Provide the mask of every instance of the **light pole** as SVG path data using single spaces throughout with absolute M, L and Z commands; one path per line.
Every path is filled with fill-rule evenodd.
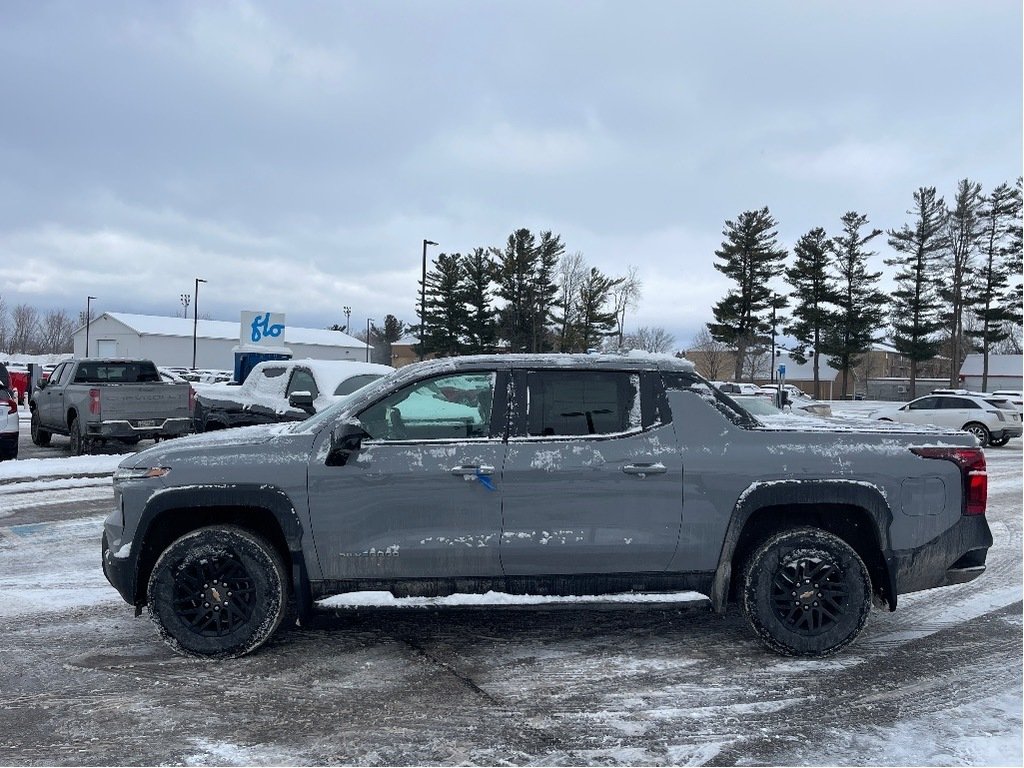
M 343 306 L 343 312 L 346 318 L 345 333 L 351 334 L 350 322 L 351 308 L 350 306 Z
M 366 362 L 369 363 L 370 361 L 370 337 L 372 318 L 367 318 L 366 335 Z
M 772 327 L 771 340 L 771 360 L 770 381 L 775 382 L 775 366 L 776 350 L 775 346 L 776 336 L 776 307 L 773 302 L 772 308 L 771 323 Z
M 91 301 L 97 298 L 93 296 L 87 296 L 86 328 L 85 358 L 89 356 L 89 339 L 90 333 L 91 311 Z
M 424 239 L 422 251 L 422 269 L 421 292 L 420 319 L 420 325 L 419 334 L 420 338 L 419 351 L 419 358 L 421 362 L 424 358 L 425 316 L 425 292 L 426 270 L 426 251 L 428 245 L 435 246 L 439 244 L 430 240 Z
M 199 284 L 208 282 L 204 279 L 196 277 L 195 280 L 195 299 L 193 307 L 194 311 L 193 336 L 193 351 L 192 370 L 195 370 L 196 366 L 197 342 L 197 329 L 198 307 L 198 300 Z

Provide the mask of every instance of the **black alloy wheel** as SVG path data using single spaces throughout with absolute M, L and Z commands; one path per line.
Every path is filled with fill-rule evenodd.
M 222 658 L 242 656 L 255 650 L 273 635 L 287 612 L 289 601 L 285 566 L 278 551 L 260 535 L 236 526 L 224 525 L 201 528 L 186 534 L 170 544 L 158 558 L 149 581 L 147 594 L 149 611 L 164 641 L 182 655 Z
M 85 453 L 86 448 L 84 439 L 80 429 L 80 422 L 78 417 L 74 416 L 71 420 L 69 426 L 70 448 L 72 455 L 77 456 Z
M 871 606 L 872 592 L 870 576 L 863 561 L 854 549 L 839 537 L 818 528 L 802 527 L 779 533 L 770 537 L 753 552 L 743 569 L 742 586 L 743 610 L 752 628 L 765 646 L 784 655 L 823 657 L 833 654 L 852 642 L 864 626 Z

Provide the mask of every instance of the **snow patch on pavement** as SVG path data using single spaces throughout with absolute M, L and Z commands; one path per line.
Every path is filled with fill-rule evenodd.
M 322 608 L 376 607 L 420 608 L 431 607 L 531 605 L 573 603 L 690 603 L 708 600 L 706 596 L 693 592 L 663 593 L 635 593 L 616 595 L 588 596 L 561 596 L 519 595 L 490 591 L 484 594 L 457 594 L 441 597 L 420 597 L 396 598 L 388 591 L 365 591 L 340 594 L 316 602 Z

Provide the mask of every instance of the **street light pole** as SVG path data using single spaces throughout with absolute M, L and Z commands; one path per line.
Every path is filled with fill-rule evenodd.
M 198 300 L 199 284 L 208 282 L 204 279 L 196 277 L 195 280 L 194 302 L 193 345 L 193 351 L 192 370 L 195 370 L 196 366 L 197 346 L 197 329 L 198 307 Z
M 85 358 L 89 356 L 89 343 L 90 333 L 91 311 L 91 301 L 97 298 L 92 296 L 87 296 L 86 328 Z
M 419 359 L 421 362 L 424 358 L 425 316 L 425 292 L 426 270 L 426 251 L 428 245 L 435 246 L 439 244 L 431 240 L 423 239 L 422 260 L 421 298 L 420 313 L 420 325 L 419 334 L 420 338 L 419 351 Z
M 367 318 L 366 335 L 366 362 L 369 363 L 370 361 L 370 337 L 372 318 Z

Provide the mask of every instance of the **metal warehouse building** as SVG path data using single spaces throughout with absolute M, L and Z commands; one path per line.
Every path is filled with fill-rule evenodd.
M 87 328 L 83 326 L 73 333 L 75 356 L 146 358 L 153 360 L 157 365 L 191 367 L 193 358 L 193 319 L 108 312 L 92 320 L 88 327 L 88 351 L 86 347 Z M 367 345 L 346 333 L 329 330 L 285 326 L 282 340 L 274 342 L 290 350 L 294 358 L 365 361 L 367 356 Z M 199 319 L 196 326 L 196 368 L 232 370 L 234 363 L 233 350 L 240 345 L 242 331 L 240 322 L 205 320 Z

